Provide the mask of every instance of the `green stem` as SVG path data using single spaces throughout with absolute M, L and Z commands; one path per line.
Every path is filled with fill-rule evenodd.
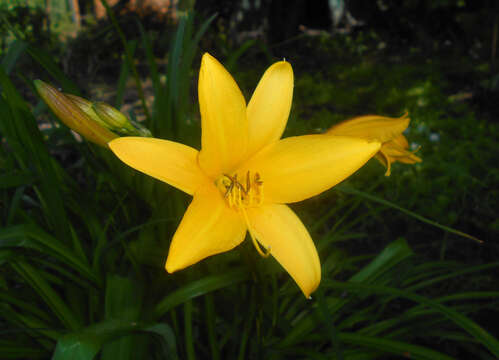
M 204 297 L 205 303 L 205 312 L 207 332 L 211 353 L 211 359 L 216 360 L 220 360 L 220 355 L 219 346 L 216 339 L 215 324 L 215 317 L 216 319 L 215 312 L 214 303 L 212 294 L 208 294 Z
M 195 360 L 195 354 L 193 341 L 192 328 L 192 313 L 193 309 L 192 300 L 189 300 L 184 303 L 184 323 L 185 343 L 187 359 L 191 360 Z

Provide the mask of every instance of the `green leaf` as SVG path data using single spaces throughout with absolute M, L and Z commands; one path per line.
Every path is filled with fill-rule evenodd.
M 87 264 L 78 257 L 74 255 L 74 253 L 58 240 L 40 228 L 33 224 L 21 224 L 0 229 L 0 248 L 11 247 L 22 247 L 34 249 L 53 257 L 69 265 L 80 274 L 95 283 L 99 283 L 99 280 Z
M 386 200 L 348 186 L 343 185 L 339 185 L 334 189 L 350 194 L 356 195 L 364 198 L 390 207 L 395 209 L 420 221 L 454 234 L 482 243 L 483 241 L 473 236 L 452 228 L 440 224 L 424 217 L 411 211 L 401 207 L 398 205 Z
M 116 94 L 115 107 L 119 109 L 122 106 L 124 94 L 126 89 L 126 84 L 129 76 L 130 70 L 128 63 L 125 59 L 122 64 L 119 78 L 117 86 Z M 134 56 L 136 47 L 136 41 L 130 41 L 128 44 L 130 53 L 132 57 Z
M 352 333 L 346 333 L 340 332 L 339 337 L 340 341 L 345 343 L 368 348 L 382 351 L 384 353 L 390 353 L 405 357 L 412 359 L 441 360 L 452 360 L 453 358 L 441 353 L 421 346 L 413 345 L 409 343 L 385 339 L 385 338 L 360 335 Z
M 37 359 L 46 358 L 48 354 L 46 350 L 38 348 L 34 348 L 25 344 L 19 344 L 13 341 L 5 340 L 0 340 L 0 350 L 1 358 L 5 360 L 10 359 Z
M 232 52 L 226 62 L 226 68 L 230 73 L 234 73 L 236 70 L 236 66 L 237 62 L 242 55 L 249 49 L 256 44 L 257 40 L 255 39 L 249 39 L 244 42 L 239 48 Z
M 149 110 L 147 106 L 141 81 L 131 53 L 132 46 L 128 43 L 126 37 L 121 28 L 112 9 L 109 6 L 106 0 L 101 0 L 102 5 L 105 7 L 107 15 L 111 21 L 121 41 L 125 51 L 125 59 L 128 63 L 128 67 L 131 71 L 136 84 L 138 95 L 141 101 L 142 106 L 147 122 L 149 122 L 150 118 Z
M 373 283 L 385 273 L 398 264 L 412 255 L 412 251 L 404 240 L 400 239 L 391 243 L 370 263 L 357 273 L 351 277 L 349 281 L 356 283 Z M 296 324 L 281 342 L 278 347 L 287 347 L 297 342 L 321 324 L 321 321 L 311 316 L 306 316 L 300 322 Z M 327 311 L 332 314 L 337 312 L 350 301 L 348 298 L 333 298 L 329 303 Z
M 2 290 L 0 293 L 0 298 L 1 302 L 5 304 L 9 304 L 17 309 L 21 309 L 24 314 L 28 313 L 28 312 L 47 322 L 50 320 L 50 316 L 37 305 L 27 301 L 21 299 L 17 297 L 11 292 Z
M 27 48 L 28 44 L 22 41 L 14 40 L 9 46 L 8 52 L 3 58 L 1 64 L 7 74 L 10 74 L 20 56 L 22 55 Z
M 137 322 L 140 316 L 142 301 L 142 290 L 141 286 L 129 278 L 111 274 L 107 276 L 105 302 L 105 312 L 106 320 L 117 320 L 133 322 Z M 124 360 L 137 358 L 138 356 L 133 336 L 128 336 L 103 346 L 102 359 L 114 359 L 118 358 Z
M 55 62 L 53 56 L 43 50 L 36 48 L 32 46 L 28 45 L 26 49 L 30 56 L 43 67 L 52 77 L 58 81 L 65 92 L 71 93 L 77 95 L 81 95 L 79 89 L 72 80 L 69 79 Z
M 168 295 L 156 305 L 154 312 L 156 318 L 162 317 L 163 315 L 174 307 L 187 301 L 194 298 L 231 285 L 245 281 L 249 278 L 249 273 L 247 269 L 243 268 L 239 268 L 228 271 L 225 274 L 208 276 L 199 280 L 190 283 L 184 286 Z
M 443 305 L 433 300 L 428 299 L 424 297 L 410 292 L 406 290 L 401 290 L 384 286 L 371 285 L 349 282 L 345 283 L 341 283 L 326 280 L 325 282 L 328 287 L 344 290 L 366 292 L 370 294 L 377 293 L 393 295 L 399 297 L 406 298 L 436 310 L 451 321 L 466 331 L 486 347 L 488 348 L 490 352 L 496 356 L 499 356 L 499 341 L 480 326 L 465 316 L 451 308 Z
M 157 65 L 154 56 L 153 48 L 151 42 L 149 34 L 145 30 L 140 21 L 136 21 L 140 32 L 142 41 L 142 46 L 145 52 L 146 58 L 149 68 L 151 78 L 153 85 L 154 93 L 157 94 L 159 93 L 161 85 L 160 78 Z
M 205 320 L 204 324 L 205 324 L 209 342 L 211 354 L 211 360 L 220 360 L 220 352 L 219 345 L 216 338 L 215 324 L 215 320 L 216 316 L 215 311 L 213 296 L 211 293 L 204 296 L 205 306 Z
M 184 311 L 183 310 L 184 316 L 184 339 L 186 355 L 188 360 L 195 360 L 194 340 L 192 331 L 192 324 L 193 320 L 192 319 L 193 307 L 192 300 L 189 300 L 184 303 L 183 307 Z
M 158 323 L 150 326 L 144 327 L 144 331 L 150 332 L 157 335 L 163 342 L 166 346 L 166 351 L 165 351 L 167 359 L 175 360 L 178 359 L 176 344 L 176 338 L 174 333 L 171 327 L 166 324 L 162 323 Z
M 1 98 L 0 107 L 7 109 L 8 114 L 3 114 L 0 120 L 2 131 L 8 143 L 12 143 L 15 148 L 15 155 L 22 170 L 27 171 L 34 167 L 35 171 L 34 175 L 40 179 L 40 183 L 34 188 L 43 209 L 43 214 L 50 226 L 54 231 L 59 239 L 71 239 L 71 234 L 62 196 L 61 176 L 64 172 L 52 158 L 47 149 L 37 123 L 28 106 L 21 97 L 4 71 L 0 67 L 0 83 L 3 89 L 4 98 Z
M 128 336 L 137 332 L 146 332 L 158 335 L 170 348 L 172 333 L 166 324 L 141 325 L 135 322 L 131 322 L 119 320 L 109 320 L 88 327 L 78 332 L 73 333 L 63 336 L 58 342 L 52 360 L 90 360 L 94 358 L 101 349 L 104 344 L 124 336 Z
M 72 330 L 78 329 L 81 325 L 70 309 L 67 306 L 63 300 L 44 278 L 42 275 L 43 271 L 36 269 L 24 261 L 20 261 L 10 264 L 40 296 L 66 328 Z

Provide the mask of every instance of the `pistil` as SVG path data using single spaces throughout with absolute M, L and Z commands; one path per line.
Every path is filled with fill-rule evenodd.
M 255 237 L 254 232 L 251 226 L 246 212 L 246 208 L 260 206 L 263 202 L 263 183 L 258 172 L 255 172 L 252 179 L 251 176 L 250 171 L 247 171 L 244 186 L 238 179 L 238 175 L 237 173 L 233 175 L 223 174 L 216 182 L 217 187 L 219 188 L 227 202 L 229 207 L 241 213 L 242 216 L 246 223 L 253 245 L 261 256 L 266 257 L 270 255 L 270 246 L 264 249 L 259 245 Z

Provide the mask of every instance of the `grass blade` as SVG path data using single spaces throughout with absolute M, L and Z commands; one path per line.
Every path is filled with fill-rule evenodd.
M 408 246 L 406 242 L 402 240 L 397 240 L 389 245 L 370 263 L 349 279 L 353 283 L 373 283 L 386 272 L 398 264 L 412 255 L 412 251 Z M 279 345 L 280 348 L 288 347 L 297 342 L 322 323 L 310 316 L 304 318 L 289 332 Z M 339 311 L 350 300 L 341 298 L 343 299 L 334 299 L 328 306 L 328 312 L 333 314 Z
M 88 360 L 92 360 L 102 347 L 105 344 L 125 336 L 131 335 L 138 332 L 145 332 L 157 335 L 166 342 L 170 342 L 172 333 L 166 324 L 141 325 L 135 322 L 131 322 L 118 320 L 109 320 L 87 327 L 83 330 L 66 335 L 59 339 L 52 360 L 65 360 L 69 359 Z M 169 343 L 166 346 L 171 347 Z
M 10 45 L 7 54 L 3 57 L 1 65 L 4 69 L 7 74 L 10 74 L 19 58 L 25 51 L 28 46 L 26 42 L 15 40 Z
M 340 340 L 345 343 L 377 350 L 387 353 L 395 354 L 399 356 L 413 359 L 430 360 L 452 360 L 453 358 L 439 352 L 423 347 L 408 343 L 385 339 L 385 338 L 365 336 L 352 333 L 343 333 L 342 331 L 339 335 Z
M 465 316 L 456 311 L 433 300 L 428 299 L 422 296 L 409 292 L 406 290 L 399 290 L 391 287 L 370 285 L 350 282 L 342 283 L 326 280 L 325 285 L 331 288 L 342 290 L 365 292 L 371 294 L 375 293 L 388 294 L 411 300 L 437 310 L 444 316 L 459 326 L 475 338 L 487 348 L 493 354 L 499 358 L 499 341 L 480 326 Z
M 447 232 L 451 233 L 473 240 L 477 242 L 482 243 L 483 241 L 473 236 L 452 228 L 440 224 L 424 217 L 411 211 L 401 207 L 398 205 L 386 200 L 353 188 L 348 186 L 340 185 L 334 188 L 348 194 L 356 195 L 375 202 L 388 206 L 397 210 L 403 213 L 420 221 L 441 229 Z
M 26 281 L 40 296 L 67 329 L 74 330 L 78 329 L 81 325 L 70 309 L 68 308 L 66 304 L 58 294 L 40 274 L 42 272 L 38 269 L 36 269 L 24 261 L 19 261 L 15 263 L 11 263 L 11 265 Z
M 71 239 L 71 234 L 62 196 L 62 190 L 61 177 L 64 172 L 52 158 L 46 147 L 36 122 L 27 105 L 16 90 L 14 86 L 1 67 L 0 69 L 0 81 L 5 97 L 5 102 L 0 101 L 0 108 L 8 107 L 10 118 L 5 114 L 0 121 L 11 124 L 2 124 L 2 130 L 8 142 L 12 142 L 17 150 L 15 154 L 22 169 L 28 171 L 34 164 L 36 175 L 40 180 L 40 186 L 34 187 L 44 211 L 45 218 L 59 239 Z
M 187 301 L 194 298 L 231 285 L 245 281 L 249 278 L 249 274 L 247 270 L 242 268 L 227 271 L 225 274 L 208 276 L 199 280 L 190 283 L 184 286 L 168 295 L 156 305 L 154 310 L 155 318 L 159 318 L 174 307 Z
M 105 8 L 108 16 L 116 30 L 119 36 L 124 48 L 125 53 L 125 57 L 129 68 L 132 72 L 133 77 L 135 81 L 138 94 L 139 98 L 140 98 L 143 110 L 148 124 L 150 121 L 150 115 L 149 110 L 147 106 L 143 89 L 139 74 L 133 60 L 133 57 L 130 50 L 131 48 L 128 43 L 124 34 L 115 17 L 114 13 L 109 6 L 106 0 L 100 0 L 102 4 Z
M 25 344 L 21 344 L 17 345 L 13 341 L 5 340 L 0 340 L 0 354 L 2 355 L 2 359 L 6 360 L 9 359 L 45 359 L 49 353 L 47 351 L 42 349 L 29 347 Z
M 129 76 L 130 70 L 128 63 L 125 58 L 122 64 L 116 92 L 115 107 L 119 109 L 122 105 L 127 82 Z M 134 56 L 136 47 L 136 42 L 131 40 L 128 44 L 129 48 L 130 47 L 129 51 L 132 57 Z
M 80 274 L 84 276 L 93 282 L 98 284 L 99 280 L 90 268 L 90 266 L 79 258 L 74 255 L 71 250 L 40 228 L 33 224 L 21 224 L 0 229 L 0 248 L 9 247 L 22 247 L 34 249 L 56 258 L 61 261 L 70 266 Z

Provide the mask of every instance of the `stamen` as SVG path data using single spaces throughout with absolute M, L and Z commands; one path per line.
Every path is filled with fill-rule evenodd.
M 246 192 L 248 193 L 250 189 L 250 173 L 251 172 L 247 171 L 246 176 L 246 183 L 247 187 L 246 188 Z
M 245 221 L 253 244 L 258 253 L 263 257 L 267 257 L 270 255 L 271 251 L 271 247 L 269 246 L 263 250 L 259 243 L 257 241 L 253 234 L 253 231 L 248 218 L 246 212 L 244 208 L 242 208 L 243 217 Z
M 263 202 L 263 182 L 260 177 L 260 174 L 256 172 L 252 178 L 249 170 L 246 173 L 246 184 L 244 185 L 238 181 L 238 175 L 237 173 L 232 176 L 224 173 L 221 178 L 216 181 L 216 185 L 223 193 L 229 207 L 241 213 L 247 226 L 253 245 L 259 254 L 263 257 L 268 257 L 271 252 L 270 246 L 265 248 L 265 247 L 258 243 L 254 232 L 251 226 L 247 215 L 246 208 L 251 207 L 260 206 Z
M 260 174 L 255 173 L 252 179 L 250 171 L 246 171 L 246 180 L 244 186 L 238 179 L 238 175 L 237 173 L 232 176 L 225 173 L 216 183 L 220 190 L 224 192 L 224 197 L 230 207 L 236 208 L 258 206 L 263 203 L 263 182 L 260 178 Z

